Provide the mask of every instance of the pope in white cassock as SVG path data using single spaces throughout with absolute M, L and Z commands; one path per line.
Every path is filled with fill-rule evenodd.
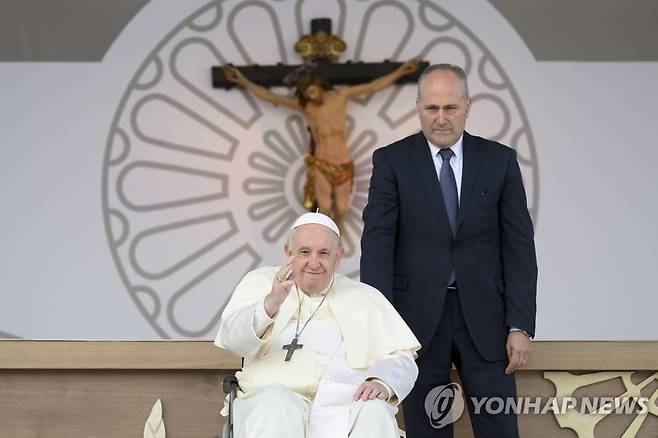
M 234 433 L 237 438 L 274 437 L 350 438 L 368 437 L 399 438 L 395 415 L 398 405 L 411 391 L 418 373 L 414 360 L 421 345 L 398 313 L 378 290 L 334 272 L 343 254 L 338 227 L 329 217 L 319 213 L 305 213 L 293 224 L 285 250 L 288 258 L 284 266 L 260 268 L 248 273 L 237 286 L 222 315 L 215 344 L 245 358 L 243 369 L 236 374 L 241 389 L 234 405 Z

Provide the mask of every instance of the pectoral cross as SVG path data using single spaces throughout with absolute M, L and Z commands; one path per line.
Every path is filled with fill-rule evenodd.
M 288 350 L 287 351 L 287 355 L 286 353 L 285 361 L 290 361 L 291 358 L 295 350 L 303 348 L 303 344 L 298 344 L 298 338 L 296 335 L 291 342 L 292 343 L 283 346 L 282 349 Z

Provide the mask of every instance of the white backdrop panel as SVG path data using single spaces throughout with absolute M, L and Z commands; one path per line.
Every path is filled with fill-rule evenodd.
M 0 337 L 112 339 L 213 338 L 216 319 L 237 280 L 252 266 L 280 263 L 285 234 L 276 231 L 302 210 L 299 200 L 307 136 L 302 118 L 292 111 L 250 99 L 237 90 L 214 90 L 210 84 L 210 67 L 222 62 L 267 64 L 279 62 L 299 63 L 292 46 L 314 17 L 328 16 L 349 47 L 342 60 L 403 60 L 419 54 L 430 61 L 467 64 L 474 105 L 467 129 L 476 134 L 496 137 L 519 150 L 536 231 L 539 264 L 538 339 L 656 339 L 654 274 L 658 259 L 656 226 L 658 175 L 653 168 L 658 159 L 654 106 L 658 98 L 658 63 L 565 63 L 535 61 L 515 31 L 487 1 L 429 3 L 350 1 L 344 10 L 340 2 L 150 1 L 124 29 L 101 63 L 1 63 L 0 70 L 3 104 L 0 109 L 4 148 L 0 186 L 3 201 L 0 306 Z M 419 129 L 414 111 L 415 87 L 391 88 L 349 105 L 350 147 L 357 169 L 347 243 L 349 254 L 340 271 L 358 277 L 360 213 L 365 201 L 372 150 Z

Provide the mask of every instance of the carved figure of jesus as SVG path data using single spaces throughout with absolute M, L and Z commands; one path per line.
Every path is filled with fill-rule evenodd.
M 415 58 L 404 63 L 394 71 L 366 83 L 349 86 L 333 87 L 329 82 L 310 73 L 301 73 L 297 79 L 295 97 L 283 96 L 272 92 L 267 88 L 254 83 L 247 78 L 236 68 L 229 65 L 223 67 L 227 79 L 243 87 L 256 97 L 277 105 L 281 105 L 300 111 L 305 115 L 315 146 L 315 153 L 306 157 L 305 161 L 309 169 L 307 184 L 304 191 L 304 206 L 310 210 L 315 202 L 320 211 L 332 217 L 343 231 L 343 222 L 349 207 L 349 199 L 352 189 L 354 168 L 347 145 L 346 120 L 349 98 L 378 91 L 392 84 L 401 77 L 417 70 L 420 64 L 419 60 Z

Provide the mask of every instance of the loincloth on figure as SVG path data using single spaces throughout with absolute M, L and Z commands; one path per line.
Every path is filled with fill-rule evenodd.
M 348 181 L 353 185 L 354 165 L 352 161 L 345 163 L 335 164 L 309 154 L 304 161 L 308 167 L 307 180 L 304 190 L 304 207 L 308 209 L 312 208 L 316 201 L 315 188 L 316 169 L 321 172 L 334 189 Z

